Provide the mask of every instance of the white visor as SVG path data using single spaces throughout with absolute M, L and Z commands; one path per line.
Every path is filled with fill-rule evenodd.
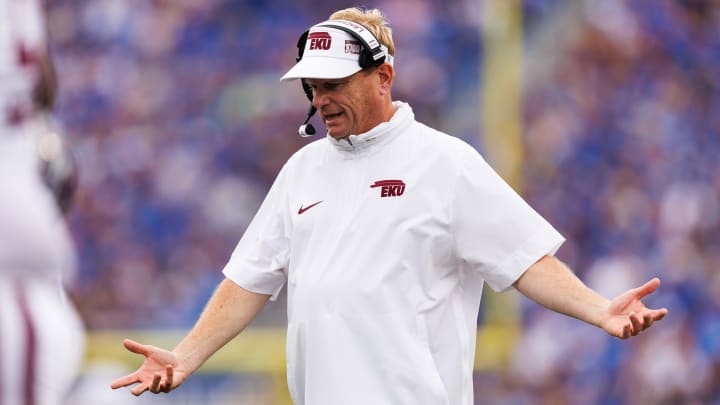
M 361 42 L 345 31 L 331 27 L 315 26 L 310 29 L 301 60 L 279 79 L 283 81 L 298 79 L 336 79 L 348 77 L 362 69 L 359 64 L 359 57 L 363 47 Z M 391 63 L 392 59 L 385 48 L 386 60 Z

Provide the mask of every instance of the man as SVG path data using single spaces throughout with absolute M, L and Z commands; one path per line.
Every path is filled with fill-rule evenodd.
M 416 122 L 410 105 L 391 101 L 394 47 L 390 30 L 379 10 L 346 9 L 333 14 L 329 20 L 313 27 L 299 39 L 299 61 L 282 79 L 300 79 L 313 107 L 307 118 L 318 110 L 329 136 L 305 146 L 287 161 L 224 270 L 225 277 L 193 329 L 172 352 L 126 340 L 126 349 L 145 356 L 145 362 L 136 372 L 112 382 L 112 389 L 135 384 L 132 394 L 168 392 L 179 385 L 219 348 L 242 331 L 269 300 L 288 284 L 287 378 L 292 398 L 296 404 L 451 405 L 472 403 L 472 375 L 477 317 L 483 282 L 500 291 L 512 287 L 548 308 L 593 324 L 622 339 L 634 336 L 664 317 L 666 310 L 649 310 L 640 300 L 659 286 L 657 278 L 610 301 L 589 289 L 552 255 L 564 239 L 508 186 L 468 144 Z M 304 124 L 300 133 L 313 133 Z
M 61 210 L 47 183 L 52 183 L 65 204 L 68 177 L 56 171 L 60 148 L 56 138 L 41 136 L 49 131 L 45 117 L 52 107 L 55 91 L 54 77 L 48 53 L 42 7 L 39 1 L 0 0 L 0 404 L 61 404 L 71 387 L 83 357 L 83 327 L 76 311 L 67 299 L 62 284 L 73 268 L 74 252 Z

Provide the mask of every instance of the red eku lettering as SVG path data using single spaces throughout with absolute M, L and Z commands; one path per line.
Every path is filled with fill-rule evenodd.
M 405 188 L 405 183 L 401 180 L 380 180 L 369 186 L 372 188 L 381 187 L 380 197 L 398 197 L 403 195 Z
M 314 32 L 309 34 L 308 38 L 309 42 L 309 50 L 314 50 L 318 49 L 323 50 L 329 50 L 331 46 L 332 39 L 330 35 L 326 32 Z

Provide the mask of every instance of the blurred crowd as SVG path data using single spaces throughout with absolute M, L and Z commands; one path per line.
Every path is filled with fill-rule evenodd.
M 525 328 L 503 396 L 513 397 L 510 403 L 637 404 L 720 404 L 720 206 L 720 2 L 703 1 L 642 1 L 585 2 L 567 28 L 568 35 L 532 54 L 553 67 L 528 73 L 524 105 L 526 157 L 524 192 L 530 202 L 565 234 L 569 242 L 557 253 L 593 287 L 611 297 L 656 275 L 663 280 L 657 297 L 650 297 L 651 306 L 670 308 L 670 316 L 638 340 L 623 342 L 600 336 L 593 329 L 535 307 L 528 307 Z M 485 386 L 489 390 L 502 385 L 490 378 Z
M 639 339 L 621 343 L 598 330 L 524 302 L 522 337 L 508 370 L 476 375 L 476 398 L 480 404 L 638 404 L 655 403 L 720 404 L 720 175 L 720 3 L 708 0 L 570 1 L 524 0 L 526 59 L 524 94 L 525 175 L 522 194 L 565 235 L 568 241 L 557 254 L 594 288 L 610 296 L 658 275 L 664 284 L 648 306 L 670 308 L 668 319 Z M 220 277 L 220 271 L 284 161 L 307 141 L 295 135 L 309 104 L 297 83 L 279 83 L 279 76 L 295 62 L 297 35 L 341 6 L 332 1 L 176 0 L 51 0 L 48 12 L 53 55 L 61 82 L 56 117 L 65 128 L 79 166 L 79 188 L 70 219 L 81 261 L 71 290 L 89 329 L 190 327 Z M 397 47 L 394 98 L 411 102 L 418 119 L 483 148 L 479 118 L 482 59 L 480 6 L 477 1 L 385 0 L 372 3 L 389 16 Z M 282 301 L 258 322 L 278 326 L 285 324 Z

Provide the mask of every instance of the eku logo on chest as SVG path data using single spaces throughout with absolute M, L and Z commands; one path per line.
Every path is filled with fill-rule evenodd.
M 374 188 L 381 187 L 380 194 L 380 198 L 389 197 L 397 197 L 402 196 L 405 190 L 405 183 L 401 180 L 392 179 L 394 180 L 379 180 L 372 184 L 369 188 Z

